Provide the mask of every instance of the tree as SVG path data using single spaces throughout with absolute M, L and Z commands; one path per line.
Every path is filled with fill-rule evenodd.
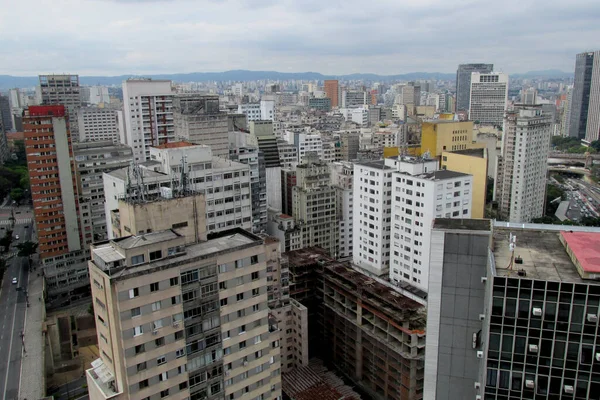
M 38 247 L 38 243 L 29 241 L 28 241 L 21 243 L 17 244 L 18 254 L 18 256 L 23 257 L 27 257 L 28 259 L 29 265 L 31 265 L 31 258 L 36 252 Z
M 10 197 L 15 201 L 18 203 L 19 203 L 21 199 L 22 199 L 24 194 L 22 189 L 20 188 L 13 188 L 10 192 Z
M 8 230 L 7 229 L 6 234 L 3 238 L 0 238 L 0 247 L 2 247 L 4 248 L 3 252 L 8 252 L 13 239 L 12 236 L 12 230 Z
M 598 152 L 600 152 L 600 140 L 596 140 L 596 141 L 591 142 L 590 147 L 594 149 Z

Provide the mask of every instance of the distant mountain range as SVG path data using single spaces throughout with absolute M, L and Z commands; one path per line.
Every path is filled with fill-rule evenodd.
M 229 81 L 283 80 L 320 80 L 329 79 L 352 80 L 383 81 L 406 81 L 422 79 L 447 80 L 455 79 L 455 73 L 437 73 L 417 72 L 394 75 L 383 75 L 364 73 L 337 76 L 325 75 L 315 72 L 288 73 L 272 71 L 231 70 L 223 72 L 190 73 L 182 74 L 152 74 L 143 76 L 155 79 L 168 79 L 177 82 Z M 6 75 L 0 75 L 0 91 L 15 87 L 24 88 L 37 86 L 38 82 L 38 77 L 22 77 Z M 80 76 L 80 84 L 85 85 L 120 85 L 122 81 L 135 76 L 131 75 L 123 75 L 119 76 Z M 522 74 L 515 74 L 510 76 L 516 78 L 531 78 L 535 77 L 556 78 L 563 78 L 572 77 L 574 74 L 556 70 L 547 70 L 545 71 L 533 71 Z

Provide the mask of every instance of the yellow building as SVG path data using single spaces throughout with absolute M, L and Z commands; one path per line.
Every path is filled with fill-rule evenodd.
M 455 114 L 453 113 L 440 113 L 438 118 L 441 120 L 449 120 L 453 121 L 455 117 Z
M 460 121 L 439 120 L 435 121 L 422 123 L 421 138 L 421 155 L 427 151 L 430 152 L 431 157 L 437 157 L 444 151 L 450 151 L 470 149 L 473 142 L 473 121 Z
M 384 147 L 383 154 L 384 158 L 395 157 L 400 155 L 401 148 L 397 147 Z M 420 145 L 416 144 L 410 144 L 406 146 L 406 155 L 411 156 L 420 156 L 420 149 L 421 151 Z
M 441 153 L 441 168 L 449 170 L 473 175 L 472 200 L 472 218 L 476 219 L 480 218 L 484 218 L 485 200 L 487 189 L 487 159 L 488 157 L 486 148 L 476 148 L 478 149 L 457 150 L 453 152 L 445 151 Z

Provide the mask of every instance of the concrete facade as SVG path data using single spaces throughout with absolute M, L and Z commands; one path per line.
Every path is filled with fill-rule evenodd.
M 462 64 L 458 66 L 456 80 L 456 111 L 466 111 L 470 109 L 471 72 L 490 73 L 493 71 L 493 64 Z M 446 111 L 454 112 L 453 108 Z
M 428 151 L 431 157 L 437 157 L 441 155 L 443 151 L 452 151 L 468 149 L 472 147 L 473 139 L 473 121 L 467 121 L 461 122 L 455 121 L 439 120 L 430 122 L 423 122 L 421 129 L 421 155 Z
M 78 109 L 78 120 L 80 137 L 79 142 L 102 141 L 110 140 L 115 143 L 124 142 L 125 132 L 123 116 L 123 111 L 106 108 L 87 107 Z
M 38 89 L 40 94 L 40 104 L 49 105 L 61 105 L 65 106 L 68 112 L 68 118 L 73 142 L 79 141 L 79 127 L 77 117 L 77 113 L 82 104 L 78 75 L 39 75 L 39 85 Z
M 281 391 L 279 335 L 271 331 L 268 321 L 266 265 L 264 243 L 260 238 L 241 230 L 235 230 L 211 240 L 186 246 L 184 237 L 169 230 L 115 240 L 93 246 L 89 265 L 98 331 L 99 357 L 86 372 L 91 399 L 157 399 L 167 397 L 175 399 L 197 398 L 218 399 L 258 398 L 281 399 Z
M 469 113 L 469 120 L 474 121 L 478 121 L 482 124 L 501 126 L 503 123 L 504 114 L 507 108 L 508 90 L 509 79 L 507 74 L 494 72 L 486 73 L 473 72 L 471 78 L 470 104 Z

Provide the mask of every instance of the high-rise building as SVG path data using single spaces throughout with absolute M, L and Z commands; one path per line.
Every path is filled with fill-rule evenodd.
M 219 111 L 219 95 L 180 94 L 175 97 L 173 105 L 175 125 L 175 132 L 178 139 L 187 141 L 191 143 L 210 146 L 214 156 L 225 158 L 229 158 L 229 144 L 228 131 L 229 123 L 227 114 Z
M 41 104 L 48 105 L 63 105 L 67 108 L 70 129 L 73 142 L 79 141 L 79 128 L 77 118 L 77 111 L 82 106 L 82 102 L 79 83 L 79 75 L 39 75 L 39 92 L 41 96 Z
M 342 93 L 342 101 L 341 108 L 355 108 L 365 106 L 367 105 L 367 94 L 365 91 L 349 90 L 344 90 Z
M 89 265 L 97 324 L 99 357 L 86 372 L 90 400 L 159 398 L 190 399 L 281 399 L 281 377 L 279 332 L 270 329 L 267 299 L 267 277 L 266 246 L 271 246 L 259 237 L 238 228 L 223 233 L 203 242 L 186 243 L 186 237 L 170 229 L 120 238 L 92 246 Z
M 3 165 L 5 161 L 9 159 L 10 153 L 9 144 L 8 146 L 8 141 L 5 128 L 4 128 L 2 120 L 0 118 L 0 165 Z
M 115 143 L 124 142 L 125 134 L 123 115 L 123 111 L 108 108 L 88 107 L 83 107 L 78 109 L 79 138 L 79 142 L 105 141 L 111 141 Z
M 174 141 L 176 137 L 173 119 L 173 96 L 171 80 L 129 79 L 123 82 L 123 96 L 125 136 L 121 142 L 133 148 L 134 162 L 143 162 L 150 159 L 150 147 Z
M 380 276 L 387 275 L 389 267 L 390 253 L 390 233 L 392 185 L 392 176 L 393 168 L 383 160 L 354 163 L 353 201 L 356 205 L 353 209 L 353 263 L 363 269 Z
M 157 195 L 163 190 L 168 189 L 175 191 L 185 187 L 193 190 L 206 192 L 206 221 L 208 233 L 213 233 L 237 227 L 252 230 L 252 204 L 250 182 L 250 166 L 245 164 L 213 156 L 210 146 L 196 145 L 185 142 L 173 142 L 150 148 L 150 161 L 132 167 L 115 170 L 103 175 L 105 199 L 105 213 L 107 220 L 107 226 L 111 226 L 110 214 L 112 210 L 118 209 L 118 200 L 130 197 L 140 199 Z
M 337 258 L 342 259 L 352 257 L 353 245 L 353 214 L 354 210 L 353 191 L 353 181 L 354 167 L 352 163 L 348 162 L 335 162 L 330 164 L 331 183 L 336 193 L 336 217 L 338 225 L 339 247 Z
M 423 399 L 565 399 L 598 399 L 600 391 L 600 373 L 597 367 L 598 308 L 600 303 L 600 288 L 598 284 L 600 229 L 587 227 L 496 223 L 492 224 L 487 220 L 459 220 L 435 219 L 431 236 L 431 276 L 428 297 L 426 350 Z
M 249 125 L 250 129 L 250 135 L 248 135 L 248 145 L 257 146 L 259 150 L 264 156 L 266 177 L 267 189 L 267 206 L 276 210 L 282 210 L 281 197 L 281 161 L 278 146 L 278 139 L 273 132 L 273 123 L 270 121 L 251 121 Z
M 257 233 L 262 233 L 266 232 L 267 218 L 267 192 L 266 173 L 264 157 L 257 147 L 245 146 L 239 146 L 235 147 L 230 147 L 230 159 L 250 166 L 250 188 L 252 208 L 252 232 Z
M 324 80 L 324 90 L 326 94 L 326 97 L 330 99 L 330 107 L 339 107 L 339 95 L 340 97 L 339 88 L 339 80 Z
M 430 247 L 430 225 L 435 218 L 471 218 L 473 176 L 464 173 L 447 170 L 438 170 L 438 160 L 415 157 L 389 158 L 394 170 L 391 179 L 391 204 L 388 208 L 391 216 L 391 237 L 389 249 L 389 274 L 391 282 L 402 287 L 409 285 L 427 293 L 429 282 Z
M 13 122 L 10 103 L 8 97 L 0 95 L 0 123 L 4 128 L 5 132 L 9 132 L 13 130 Z
M 569 88 L 566 96 L 566 100 L 563 103 L 563 112 L 561 122 L 562 129 L 561 134 L 564 137 L 569 137 L 570 135 L 571 108 L 573 92 L 573 88 Z
M 104 203 L 105 199 L 103 180 L 103 174 L 111 171 L 129 166 L 133 157 L 132 150 L 128 145 L 116 144 L 111 141 L 98 141 L 94 142 L 73 144 L 73 149 L 79 197 L 79 205 L 82 226 L 85 233 L 84 240 L 86 245 L 99 241 L 104 240 L 108 237 L 108 228 L 106 222 Z M 88 236 L 89 231 L 93 234 Z
M 331 186 L 329 166 L 316 158 L 307 158 L 305 162 L 296 166 L 296 185 L 293 189 L 293 216 L 302 233 L 302 247 L 320 247 L 324 249 L 333 257 L 337 258 L 338 250 L 338 237 L 336 207 L 336 190 Z
M 537 104 L 537 90 L 534 88 L 530 88 L 526 89 L 521 90 L 521 103 L 524 104 L 529 105 L 533 105 Z
M 304 163 L 307 158 L 312 154 L 316 154 L 319 159 L 322 159 L 323 155 L 323 142 L 320 134 L 316 133 L 297 132 L 285 131 L 285 137 L 288 142 L 296 147 L 298 158 L 298 163 Z
M 401 92 L 401 96 L 402 100 L 401 104 L 411 107 L 415 107 L 420 105 L 421 91 L 421 87 L 413 82 L 410 83 L 402 87 Z
M 576 57 L 574 86 L 571 101 L 569 129 L 569 136 L 590 141 L 598 140 L 600 129 L 600 51 L 580 53 Z
M 438 157 L 445 151 L 452 151 L 469 149 L 473 142 L 473 121 L 438 120 L 437 121 L 423 122 L 421 128 L 421 155 L 428 151 L 431 157 Z
M 487 73 L 491 73 L 493 70 L 493 64 L 462 64 L 458 66 L 456 78 L 456 111 L 466 111 L 470 109 L 471 74 L 472 72 Z M 454 112 L 454 110 L 447 107 L 446 111 L 450 112 Z
M 238 114 L 243 114 L 247 116 L 247 121 L 266 120 L 274 121 L 275 117 L 275 102 L 271 100 L 262 100 L 258 103 L 250 103 L 242 104 L 238 105 Z
M 60 292 L 88 285 L 83 243 L 84 239 L 80 226 L 79 197 L 75 172 L 72 146 L 66 107 L 62 105 L 32 106 L 25 110 L 23 122 L 25 144 L 36 228 L 39 246 L 38 250 L 50 299 Z M 92 232 L 86 232 L 86 236 L 91 237 Z
M 90 105 L 109 104 L 110 102 L 110 98 L 108 90 L 108 87 L 104 86 L 92 86 L 87 88 L 89 91 L 89 95 L 87 99 L 85 99 Z
M 499 213 L 502 219 L 512 222 L 529 222 L 534 218 L 542 217 L 544 213 L 546 184 L 547 162 L 552 134 L 552 121 L 551 117 L 543 113 L 540 106 L 517 106 L 514 110 L 507 112 L 504 125 L 502 139 L 502 155 L 498 157 L 495 182 L 495 198 L 498 202 Z
M 503 73 L 494 73 L 496 72 L 485 73 L 473 72 L 471 78 L 470 104 L 469 113 L 469 119 L 487 125 L 502 126 L 504 115 L 507 107 L 508 91 L 508 75 Z

